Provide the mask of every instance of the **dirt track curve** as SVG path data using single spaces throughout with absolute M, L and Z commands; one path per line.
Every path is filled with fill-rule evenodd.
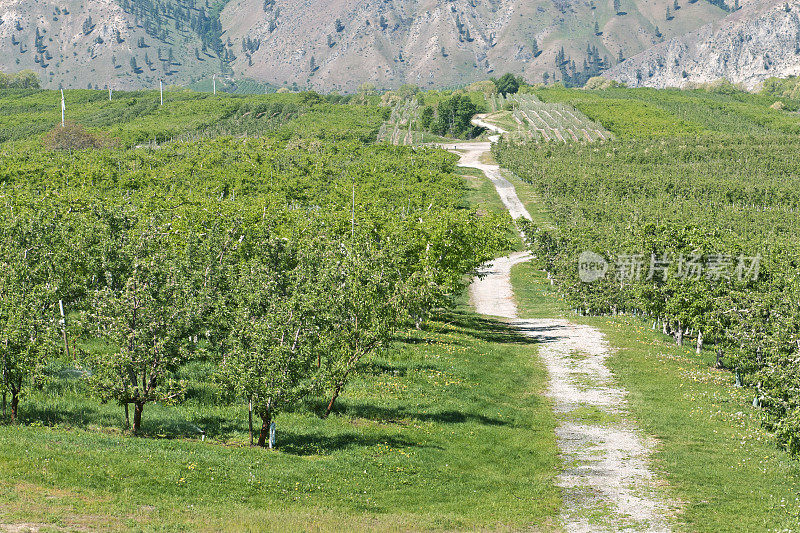
M 510 277 L 511 267 L 530 258 L 527 253 L 516 253 L 485 265 L 481 276 L 475 279 L 470 288 L 470 300 L 479 314 L 503 318 L 525 334 L 539 341 L 539 353 L 550 375 L 547 393 L 559 418 L 557 441 L 565 468 L 557 480 L 563 495 L 562 525 L 566 531 L 670 531 L 666 517 L 671 507 L 657 492 L 658 480 L 648 466 L 652 445 L 643 438 L 626 411 L 626 390 L 619 385 L 606 365 L 611 349 L 601 331 L 588 326 L 575 324 L 563 319 L 519 320 Z M 446 145 L 461 156 L 458 166 L 478 168 L 490 179 L 514 219 L 530 218 L 513 185 L 501 175 L 500 166 L 484 162 L 492 144 L 487 142 Z M 486 127 L 479 116 L 473 123 Z M 586 418 L 603 421 L 599 423 L 586 422 Z M 499 135 L 504 131 L 491 127 Z

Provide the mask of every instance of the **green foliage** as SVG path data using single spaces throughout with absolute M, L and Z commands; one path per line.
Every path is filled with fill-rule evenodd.
M 57 354 L 59 303 L 62 299 L 69 303 L 82 293 L 87 265 L 84 254 L 89 252 L 73 249 L 81 244 L 78 236 L 87 229 L 82 223 L 80 215 L 71 215 L 69 207 L 51 196 L 28 198 L 24 195 L 4 195 L 0 213 L 0 298 L 0 391 L 11 394 L 11 420 L 17 419 L 17 406 L 25 387 L 41 379 L 43 369 L 52 356 Z
M 114 400 L 122 405 L 135 404 L 133 431 L 139 433 L 144 405 L 153 401 L 169 402 L 182 397 L 186 385 L 175 380 L 174 375 L 195 349 L 190 337 L 197 329 L 209 296 L 208 285 L 209 265 L 198 249 L 198 239 L 176 227 L 161 213 L 149 218 L 134 212 L 117 211 L 111 214 L 117 219 L 108 228 L 108 250 L 100 257 L 105 275 L 101 288 L 94 292 L 87 317 L 96 326 L 96 337 L 118 348 L 117 352 L 98 352 L 88 359 L 92 386 L 103 400 Z M 204 275 L 206 279 L 192 279 Z
M 0 154 L 0 183 L 5 194 L 54 194 L 73 225 L 85 225 L 86 273 L 65 296 L 84 312 L 82 338 L 88 347 L 82 359 L 91 387 L 102 400 L 134 407 L 134 431 L 140 431 L 145 404 L 177 401 L 189 395 L 192 385 L 180 376 L 185 365 L 209 360 L 218 366 L 218 381 L 251 405 L 267 423 L 315 390 L 337 396 L 357 373 L 364 358 L 385 351 L 394 333 L 410 321 L 422 321 L 433 309 L 451 305 L 472 271 L 506 245 L 507 218 L 478 216 L 463 207 L 464 184 L 452 173 L 454 157 L 444 152 L 369 145 L 378 108 L 331 103 L 312 93 L 253 98 L 222 98 L 214 107 L 221 123 L 246 125 L 267 116 L 281 121 L 270 137 L 165 143 L 157 147 L 63 153 L 43 152 L 19 142 Z M 176 92 L 173 113 L 209 107 L 214 99 Z M 100 123 L 108 117 L 90 115 Z M 122 122 L 119 132 L 132 126 Z
M 425 106 L 422 110 L 420 114 L 420 124 L 422 128 L 426 130 L 430 128 L 433 121 L 435 115 L 433 107 L 429 106 Z
M 0 71 L 0 90 L 7 89 L 40 89 L 40 83 L 37 75 L 32 70 L 23 70 L 13 74 L 7 74 Z
M 232 316 L 227 351 L 220 368 L 221 380 L 249 401 L 250 406 L 263 422 L 258 444 L 263 448 L 266 444 L 271 423 L 277 414 L 293 406 L 311 390 L 316 372 L 313 365 L 317 340 L 314 323 L 309 312 L 314 294 L 325 290 L 316 289 L 298 275 L 298 261 L 290 243 L 270 238 L 262 232 L 254 232 L 260 239 L 249 242 L 241 239 L 242 256 L 230 266 L 230 294 L 221 294 L 230 308 Z
M 800 133 L 800 116 L 771 108 L 776 98 L 768 94 L 751 94 L 736 90 L 708 91 L 704 89 L 690 90 L 667 90 L 614 88 L 589 92 L 552 87 L 535 91 L 544 102 L 562 102 L 573 106 L 617 135 L 625 137 L 654 138 L 669 136 L 693 136 L 712 132 L 748 134 L 785 133 Z M 787 111 L 797 110 L 800 102 L 787 98 L 783 102 Z
M 501 144 L 497 151 L 498 160 L 534 186 L 552 214 L 556 229 L 534 226 L 525 230 L 540 264 L 551 275 L 570 306 L 591 314 L 613 314 L 620 311 L 650 316 L 682 342 L 688 331 L 703 333 L 697 344 L 713 341 L 722 354 L 725 365 L 740 373 L 745 384 L 756 385 L 767 424 L 790 450 L 797 452 L 795 392 L 800 385 L 793 367 L 800 341 L 800 312 L 796 272 L 800 257 L 796 212 L 800 207 L 797 163 L 792 155 L 798 148 L 796 138 L 777 134 L 761 137 L 711 134 L 691 139 L 662 138 L 652 141 L 620 141 L 598 146 L 553 146 L 546 149 Z M 576 264 L 583 251 L 596 251 L 610 261 L 609 275 L 601 281 L 585 284 L 578 278 Z M 680 276 L 679 268 L 693 257 L 713 257 L 719 255 L 728 265 L 727 274 L 716 275 L 704 269 L 699 276 Z M 637 277 L 617 279 L 622 256 L 641 254 L 643 275 Z M 757 277 L 736 274 L 740 267 L 747 273 L 751 264 L 741 258 L 761 257 Z M 651 261 L 670 259 L 669 271 L 649 276 Z
M 496 87 L 497 93 L 505 96 L 517 93 L 520 87 L 520 83 L 517 77 L 510 73 L 506 73 L 498 79 L 494 81 Z
M 468 96 L 464 96 L 459 94 L 456 94 L 448 98 L 439 102 L 435 121 L 431 124 L 431 131 L 437 135 L 455 137 L 460 137 L 471 136 L 477 128 L 471 124 L 471 120 L 476 113 L 477 107 Z

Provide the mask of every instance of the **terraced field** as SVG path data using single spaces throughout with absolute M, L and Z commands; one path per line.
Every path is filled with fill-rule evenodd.
M 392 108 L 392 114 L 388 121 L 384 122 L 380 129 L 378 137 L 378 142 L 386 142 L 396 145 L 406 145 L 421 144 L 423 141 L 423 132 L 415 130 L 419 116 L 421 107 L 416 99 L 411 98 L 399 103 Z
M 488 100 L 494 112 L 486 118 L 490 122 L 499 122 L 508 128 L 514 138 L 548 142 L 592 142 L 613 139 L 613 134 L 572 107 L 564 104 L 554 103 L 544 103 L 533 94 L 505 95 L 495 95 Z

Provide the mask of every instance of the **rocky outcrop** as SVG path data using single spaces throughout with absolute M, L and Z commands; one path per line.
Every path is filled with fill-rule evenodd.
M 698 30 L 681 37 L 672 39 L 633 57 L 605 73 L 606 77 L 625 83 L 629 86 L 642 86 L 659 88 L 672 87 L 683 87 L 712 82 L 723 78 L 752 90 L 767 78 L 800 75 L 800 0 L 760 0 L 746 6 L 717 23 L 707 24 Z
M 408 82 L 426 88 L 454 87 L 509 72 L 522 75 L 530 82 L 542 82 L 546 72 L 550 81 L 557 80 L 556 57 L 562 46 L 579 68 L 587 56 L 587 46 L 597 47 L 600 56 L 614 63 L 620 54 L 627 57 L 646 49 L 666 38 L 699 28 L 702 24 L 723 18 L 726 12 L 703 0 L 684 4 L 671 23 L 660 22 L 668 0 L 636 0 L 624 2 L 625 13 L 613 13 L 611 0 L 372 0 L 231 0 L 222 13 L 222 23 L 226 38 L 231 38 L 238 55 L 234 68 L 237 76 L 253 78 L 279 85 L 309 86 L 319 90 L 353 91 L 364 81 L 389 89 Z M 244 54 L 238 52 L 241 41 L 261 43 L 258 49 Z

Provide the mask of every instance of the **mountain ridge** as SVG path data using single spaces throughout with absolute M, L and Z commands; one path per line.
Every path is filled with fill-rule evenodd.
M 674 87 L 683 88 L 724 79 L 750 90 L 755 89 L 768 78 L 800 75 L 800 0 L 763 0 L 749 3 L 723 20 L 704 25 L 696 31 L 671 39 L 633 57 L 605 72 L 604 76 L 634 87 L 643 86 L 658 88 Z
M 408 82 L 427 88 L 455 87 L 509 71 L 522 75 L 531 83 L 563 80 L 566 75 L 604 69 L 655 44 L 722 18 L 726 12 L 704 0 L 684 4 L 670 23 L 660 19 L 673 0 L 394 0 L 376 1 L 344 0 L 225 0 L 210 3 L 204 0 L 66 0 L 52 1 L 0 0 L 0 71 L 34 70 L 47 88 L 67 87 L 82 88 L 111 86 L 118 89 L 136 89 L 157 86 L 159 79 L 171 85 L 190 85 L 215 74 L 293 88 L 353 92 L 364 81 L 388 89 Z M 555 66 L 562 47 L 565 51 L 565 65 Z

